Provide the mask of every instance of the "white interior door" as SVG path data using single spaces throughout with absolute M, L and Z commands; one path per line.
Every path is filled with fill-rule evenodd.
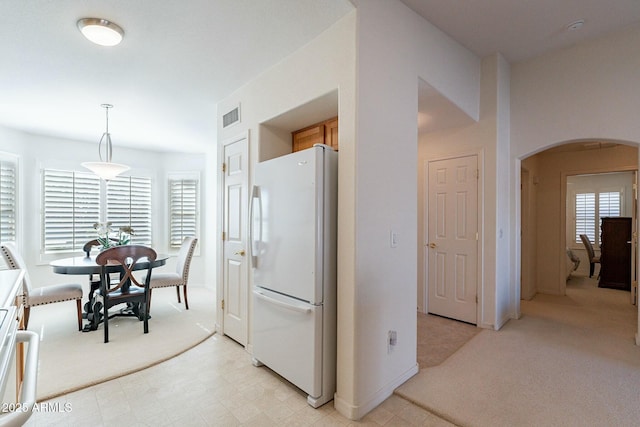
M 478 176 L 477 155 L 429 162 L 428 169 L 428 217 L 428 312 L 475 324 L 477 323 L 478 243 Z
M 223 154 L 224 161 L 223 170 L 224 179 L 223 240 L 223 299 L 222 303 L 223 317 L 223 332 L 227 335 L 243 345 L 247 345 L 248 327 L 248 264 L 246 252 L 248 225 L 248 196 L 248 138 L 244 137 L 224 145 Z

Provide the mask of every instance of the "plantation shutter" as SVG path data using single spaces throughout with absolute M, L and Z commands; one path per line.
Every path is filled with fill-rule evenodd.
M 151 179 L 146 177 L 118 177 L 109 181 L 107 187 L 107 215 L 106 220 L 112 223 L 112 228 L 115 232 L 120 227 L 127 226 L 133 229 L 134 233 L 131 237 L 131 243 L 140 245 L 151 246 L 152 242 L 151 215 Z
M 1 160 L 0 163 L 0 242 L 16 241 L 16 222 L 17 200 L 17 180 L 16 176 L 17 172 L 16 163 L 11 161 Z
M 600 192 L 599 195 L 599 217 L 616 217 L 620 216 L 621 192 Z
M 599 231 L 602 217 L 618 217 L 621 213 L 622 192 L 618 191 L 613 192 L 585 193 L 577 193 L 575 198 L 576 226 L 576 243 L 581 243 L 580 234 L 586 234 L 594 245 L 599 245 L 600 240 Z
M 99 221 L 100 191 L 100 179 L 91 173 L 87 173 L 47 169 L 43 171 L 43 247 L 45 252 L 57 252 L 81 250 L 86 242 L 95 238 L 96 234 L 93 225 Z
M 170 248 L 179 248 L 184 238 L 190 236 L 197 237 L 198 227 L 198 179 L 192 178 L 169 178 L 170 227 Z
M 596 222 L 595 201 L 595 193 L 576 193 L 575 199 L 576 231 L 575 235 L 576 243 L 581 243 L 580 234 L 586 234 L 591 242 L 596 242 L 595 227 Z

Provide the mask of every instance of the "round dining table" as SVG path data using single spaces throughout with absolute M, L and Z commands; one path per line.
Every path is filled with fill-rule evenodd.
M 50 262 L 53 272 L 58 274 L 77 275 L 95 275 L 100 276 L 102 266 L 96 263 L 96 256 L 80 256 L 60 259 Z M 100 288 L 100 281 L 90 280 L 91 285 L 88 300 L 84 305 L 84 310 L 83 317 L 89 321 L 82 330 L 87 331 L 96 330 L 102 319 L 99 310 L 94 314 L 94 307 L 95 303 L 94 292 Z M 169 255 L 165 254 L 157 254 L 156 259 L 151 263 L 151 267 L 154 268 L 165 265 Z M 106 273 L 110 274 L 122 272 L 122 267 L 116 264 L 114 265 L 106 265 Z M 150 266 L 148 261 L 140 261 L 134 266 L 133 270 L 141 270 L 146 269 Z M 136 316 L 143 316 L 147 314 L 142 309 L 137 306 L 133 311 L 130 306 L 128 312 L 135 313 Z
M 101 270 L 101 266 L 96 263 L 96 256 L 79 256 L 77 257 L 64 258 L 50 262 L 50 266 L 53 268 L 53 272 L 58 274 L 81 275 L 100 274 Z M 154 268 L 165 265 L 169 255 L 165 254 L 158 254 L 155 261 L 153 261 L 151 267 Z M 107 265 L 107 273 L 116 273 L 120 271 L 118 265 Z M 148 262 L 144 262 L 140 261 L 134 268 L 134 270 L 144 269 L 148 268 Z

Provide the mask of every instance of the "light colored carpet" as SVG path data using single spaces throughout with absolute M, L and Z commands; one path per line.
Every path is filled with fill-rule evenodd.
M 109 343 L 104 343 L 104 333 L 102 324 L 96 332 L 77 332 L 75 302 L 56 303 L 32 308 L 29 329 L 39 333 L 41 337 L 38 385 L 38 401 L 44 400 L 151 366 L 181 353 L 213 335 L 215 322 L 215 291 L 206 288 L 193 286 L 189 288 L 189 310 L 184 310 L 184 303 L 178 304 L 174 288 L 158 289 L 153 292 L 149 334 L 143 334 L 143 323 L 133 317 L 115 317 L 109 321 Z
M 456 424 L 466 426 L 636 426 L 640 417 L 640 402 L 637 397 L 640 384 L 640 348 L 634 344 L 637 308 L 629 303 L 629 292 L 598 288 L 594 280 L 577 277 L 570 280 L 565 297 L 537 295 L 532 301 L 522 301 L 522 319 L 511 321 L 500 331 L 483 330 L 441 365 L 425 369 L 398 389 L 397 394 Z

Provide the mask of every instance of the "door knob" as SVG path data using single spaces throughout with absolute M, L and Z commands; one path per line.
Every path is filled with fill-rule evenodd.
M 245 251 L 243 250 L 239 250 L 241 251 L 235 252 L 235 256 L 236 255 L 244 256 L 245 255 Z
M 434 243 L 430 243 L 429 246 L 431 248 L 436 248 L 436 244 Z

